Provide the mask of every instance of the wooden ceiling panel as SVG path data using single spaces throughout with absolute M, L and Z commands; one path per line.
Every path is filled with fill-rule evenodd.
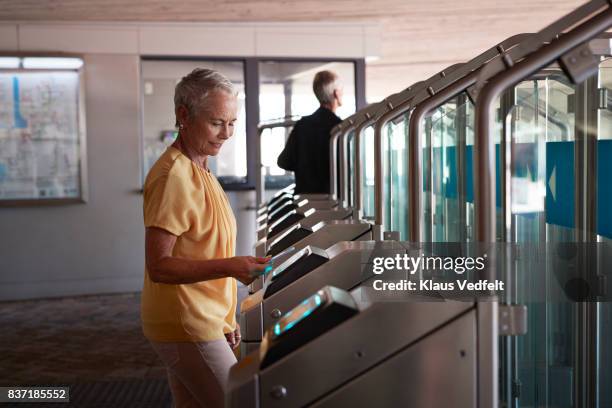
M 577 0 L 516 0 L 512 2 L 497 0 L 368 0 L 304 0 L 300 1 L 278 0 L 105 0 L 0 0 L 0 20 L 17 21 L 39 21 L 43 20 L 76 21 L 178 21 L 225 22 L 360 21 L 380 22 L 382 26 L 382 54 L 380 59 L 368 64 L 367 75 L 369 100 L 403 89 L 414 82 L 431 75 L 450 64 L 467 60 L 511 35 L 523 32 L 536 31 L 583 3 Z
M 436 18 L 447 15 L 472 15 L 511 16 L 517 13 L 551 13 L 570 8 L 582 3 L 574 0 L 540 0 L 536 2 L 528 0 L 517 0 L 511 2 L 496 0 L 466 0 L 459 2 L 452 0 L 419 1 L 415 0 L 336 0 L 332 1 L 314 0 L 293 1 L 287 0 L 224 0 L 218 1 L 200 0 L 25 0 L 0 0 L 0 19 L 41 20 L 158 21 L 308 21 L 369 19 L 393 16 L 411 15 L 418 18 Z

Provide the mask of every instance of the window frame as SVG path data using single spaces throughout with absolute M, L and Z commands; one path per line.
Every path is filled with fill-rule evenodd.
M 355 105 L 358 111 L 366 106 L 365 83 L 365 58 L 293 57 L 285 57 L 263 56 L 259 57 L 201 56 L 193 56 L 179 55 L 173 56 L 163 55 L 140 55 L 140 67 L 139 88 L 142 87 L 142 61 L 152 60 L 159 61 L 191 61 L 214 62 L 242 62 L 244 71 L 244 83 L 246 122 L 247 174 L 244 182 L 226 182 L 219 180 L 225 191 L 234 191 L 255 190 L 256 182 L 256 171 L 258 164 L 256 154 L 258 139 L 260 79 L 259 72 L 259 63 L 263 62 L 324 63 L 336 62 L 353 63 L 354 69 Z M 144 180 L 143 168 L 144 158 L 144 91 L 140 89 L 140 115 L 139 164 L 140 180 Z

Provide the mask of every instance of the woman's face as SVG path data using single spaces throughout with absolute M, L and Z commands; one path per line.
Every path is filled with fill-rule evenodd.
M 237 119 L 237 98 L 233 95 L 222 90 L 215 90 L 208 95 L 206 106 L 196 113 L 194 117 L 188 120 L 184 130 L 185 135 L 190 148 L 199 155 L 216 156 L 219 152 L 224 142 L 226 141 L 233 135 L 235 123 Z

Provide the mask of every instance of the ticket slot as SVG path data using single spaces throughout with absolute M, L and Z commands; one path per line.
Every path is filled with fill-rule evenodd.
M 313 231 L 309 229 L 304 228 L 298 223 L 276 238 L 271 244 L 266 254 L 268 256 L 272 256 L 276 255 L 280 253 L 286 248 L 298 242 L 304 238 L 310 235 Z
M 261 358 L 260 368 L 263 369 L 303 346 L 307 343 L 335 327 L 358 313 L 357 305 L 351 295 L 346 291 L 330 286 L 326 286 L 304 301 L 286 314 L 274 325 L 266 331 L 260 348 Z
M 284 195 L 274 202 L 269 204 L 267 207 L 268 212 L 271 212 L 283 205 L 290 202 L 294 201 L 294 197 L 291 195 Z
M 268 225 L 273 223 L 280 218 L 289 211 L 294 210 L 298 208 L 298 204 L 290 201 L 281 205 L 272 211 L 268 213 Z
M 329 257 L 325 251 L 319 248 L 308 246 L 294 255 L 273 271 L 269 282 L 265 288 L 264 299 L 266 299 L 289 285 L 320 266 L 329 261 Z
M 267 236 L 269 238 L 273 237 L 287 228 L 305 218 L 305 215 L 298 213 L 298 211 L 294 209 L 287 213 L 270 225 Z

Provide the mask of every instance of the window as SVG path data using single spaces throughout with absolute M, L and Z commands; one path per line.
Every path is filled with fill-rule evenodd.
M 261 135 L 262 151 L 261 163 L 257 163 L 256 144 L 259 140 L 257 136 L 257 124 L 290 116 L 296 117 L 311 114 L 317 109 L 318 103 L 312 90 L 312 81 L 316 72 L 327 69 L 336 72 L 341 79 L 344 89 L 343 105 L 335 112 L 343 119 L 354 112 L 357 104 L 356 91 L 356 78 L 363 78 L 363 60 L 328 61 L 289 60 L 277 61 L 266 58 L 237 58 L 233 59 L 180 57 L 172 58 L 145 56 L 141 61 L 142 129 L 142 179 L 143 183 L 150 168 L 177 136 L 173 99 L 175 86 L 181 78 L 196 68 L 208 68 L 216 70 L 227 76 L 237 88 L 239 101 L 239 114 L 233 138 L 226 142 L 218 156 L 209 159 L 209 166 L 226 190 L 241 190 L 255 187 L 257 166 L 262 165 L 267 187 L 271 189 L 281 188 L 293 182 L 293 175 L 276 166 L 277 157 L 283 149 L 291 128 L 278 128 L 267 130 Z M 358 90 L 362 100 L 364 85 L 361 79 Z
M 151 167 L 167 147 L 175 140 L 177 133 L 175 125 L 174 102 L 174 90 L 175 86 L 181 78 L 196 68 L 208 68 L 216 70 L 222 73 L 232 81 L 238 93 L 238 120 L 236 124 L 233 137 L 225 143 L 218 156 L 209 158 L 209 168 L 218 178 L 222 184 L 247 183 L 247 151 L 244 64 L 240 61 L 167 60 L 144 59 L 141 64 L 143 99 L 143 180 Z
M 344 88 L 343 105 L 335 112 L 340 118 L 344 118 L 355 112 L 356 105 L 355 90 L 355 64 L 351 62 L 303 62 L 271 61 L 259 61 L 259 100 L 260 122 L 263 122 L 298 116 L 310 115 L 318 108 L 319 104 L 312 90 L 312 82 L 316 73 L 322 70 L 330 70 L 338 74 Z M 289 135 L 289 130 L 284 128 L 277 128 L 263 133 L 261 138 L 262 150 L 262 165 L 266 180 L 266 185 L 270 188 L 281 188 L 293 182 L 293 175 L 279 168 L 276 164 L 278 156 L 282 150 Z

